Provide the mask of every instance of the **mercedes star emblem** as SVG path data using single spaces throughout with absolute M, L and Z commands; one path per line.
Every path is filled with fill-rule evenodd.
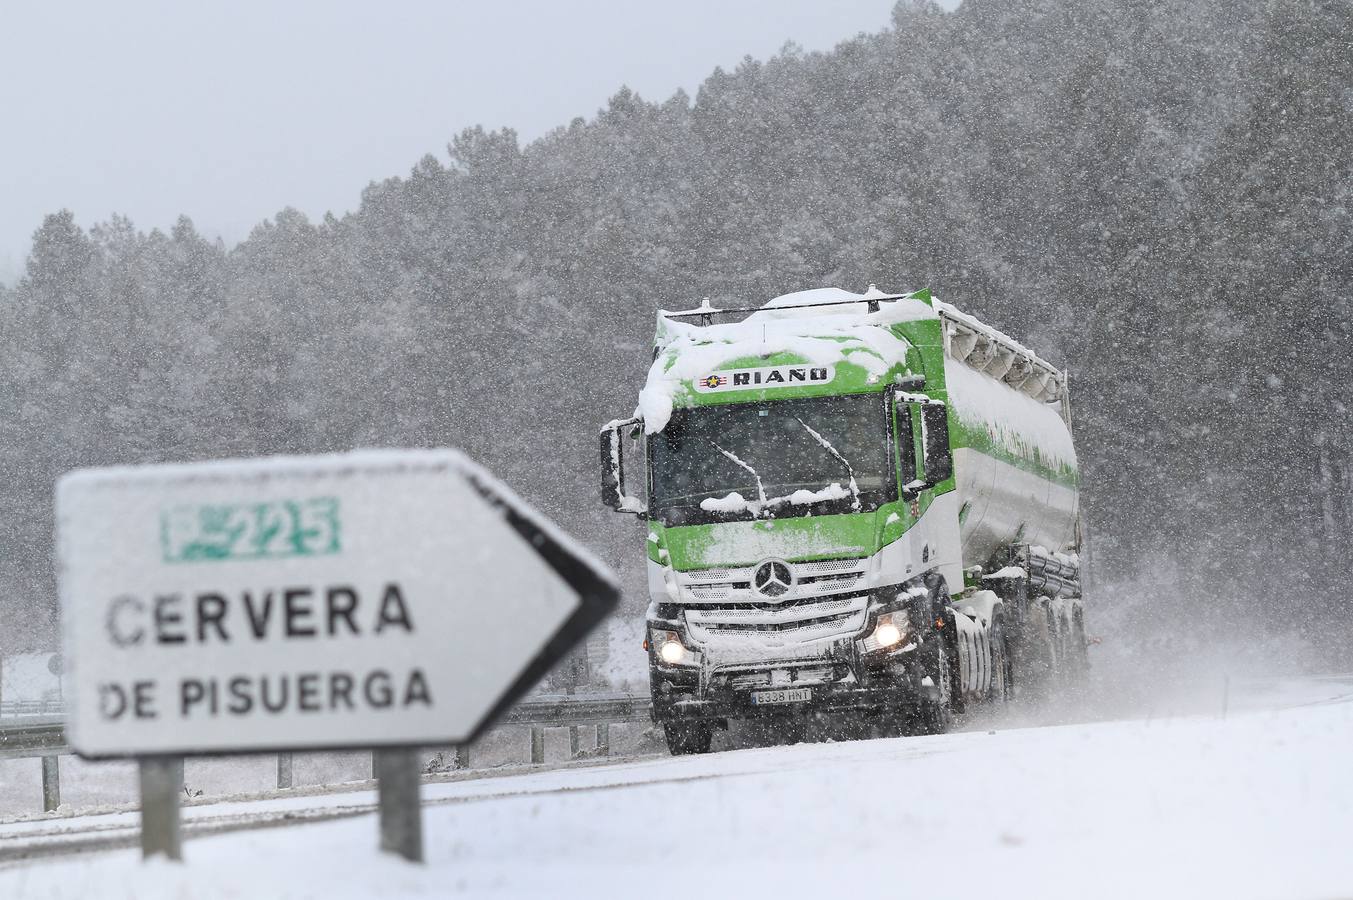
M 756 569 L 753 575 L 753 587 L 756 592 L 766 597 L 780 597 L 789 592 L 794 582 L 792 570 L 787 563 L 779 560 L 770 560 L 760 564 Z

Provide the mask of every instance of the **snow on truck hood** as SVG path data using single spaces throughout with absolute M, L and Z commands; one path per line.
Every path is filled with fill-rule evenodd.
M 741 322 L 700 326 L 668 318 L 668 311 L 658 311 L 656 339 L 659 352 L 652 364 L 635 413 L 644 419 L 646 434 L 658 433 L 667 425 L 675 404 L 689 391 L 689 384 L 735 359 L 791 353 L 810 366 L 830 366 L 843 362 L 864 369 L 869 375 L 881 377 L 891 369 L 904 364 L 910 344 L 889 328 L 896 323 L 937 318 L 935 311 L 923 300 L 908 298 L 881 302 L 879 312 L 868 312 L 869 295 L 852 293 L 835 287 L 789 293 L 773 299 Z M 857 304 L 802 309 L 805 305 L 858 300 Z

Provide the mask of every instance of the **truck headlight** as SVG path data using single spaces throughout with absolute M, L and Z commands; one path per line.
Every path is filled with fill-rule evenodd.
M 886 648 L 896 645 L 901 641 L 903 632 L 899 626 L 892 621 L 890 616 L 885 616 L 886 621 L 881 620 L 876 627 L 874 637 L 880 648 Z
M 906 648 L 901 646 L 910 633 L 909 619 L 905 610 L 879 614 L 873 632 L 861 642 L 861 647 L 866 653 Z
M 678 632 L 666 630 L 654 630 L 652 634 L 651 642 L 661 662 L 669 666 L 688 665 L 697 665 L 698 658 L 697 654 L 685 647 Z
M 666 640 L 659 646 L 659 654 L 663 661 L 671 665 L 675 665 L 682 661 L 686 653 L 684 646 L 679 641 L 673 640 Z

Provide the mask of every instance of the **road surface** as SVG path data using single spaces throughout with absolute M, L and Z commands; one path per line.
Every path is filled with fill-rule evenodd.
M 1353 677 L 1234 684 L 1211 711 L 1185 716 L 1019 728 L 969 721 L 970 731 L 942 736 L 797 745 L 679 758 L 652 758 L 425 785 L 426 866 L 412 866 L 378 853 L 370 790 L 201 805 L 185 809 L 186 865 L 138 862 L 135 811 L 0 824 L 0 896 L 32 898 L 119 897 L 217 897 L 628 896 L 755 897 L 844 896 L 853 892 L 912 897 L 1257 897 L 1314 898 L 1353 896 L 1353 765 Z

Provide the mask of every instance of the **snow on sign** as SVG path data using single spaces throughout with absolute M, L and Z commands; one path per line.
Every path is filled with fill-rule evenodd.
M 61 594 L 72 697 L 68 698 L 70 743 L 85 757 L 460 743 L 471 739 L 522 694 L 615 605 L 619 595 L 612 575 L 494 478 L 453 450 L 359 452 L 343 455 L 75 471 L 61 480 L 57 494 Z

